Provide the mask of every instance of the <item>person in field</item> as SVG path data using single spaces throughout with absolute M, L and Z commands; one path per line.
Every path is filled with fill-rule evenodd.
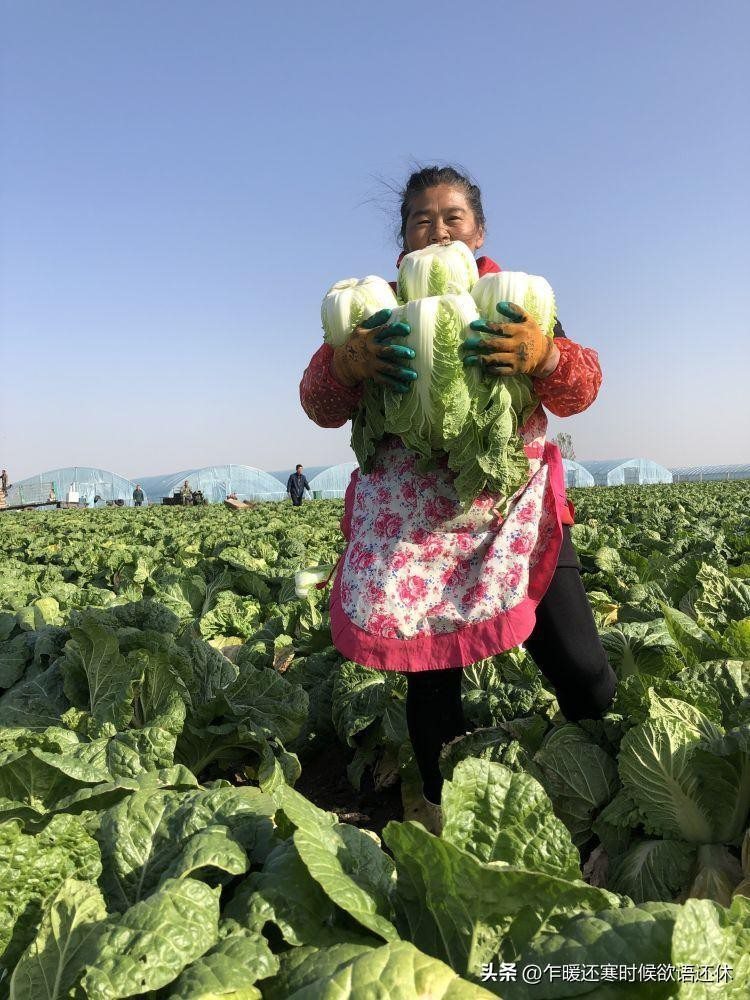
M 303 465 L 297 464 L 295 468 L 295 472 L 289 476 L 286 489 L 287 493 L 290 497 L 294 506 L 301 506 L 305 490 L 311 493 L 308 481 L 303 473 Z
M 407 680 L 406 721 L 425 792 L 417 817 L 434 831 L 439 831 L 442 778 L 437 761 L 443 745 L 467 730 L 461 702 L 462 667 L 522 644 L 554 688 L 562 712 L 569 721 L 601 717 L 613 699 L 616 681 L 597 632 L 570 534 L 574 511 L 566 496 L 559 448 L 546 440 L 547 410 L 561 418 L 584 411 L 596 398 L 602 377 L 596 352 L 568 338 L 557 320 L 552 341 L 517 304 L 513 304 L 520 321 L 491 324 L 464 343 L 464 365 L 479 365 L 488 379 L 521 373 L 530 376 L 540 404 L 519 431 L 529 463 L 529 481 L 512 496 L 504 518 L 496 510 L 499 497 L 486 492 L 477 497 L 468 513 L 462 513 L 446 460 L 425 475 L 416 470 L 416 457 L 393 435 L 381 441 L 370 474 L 354 473 L 347 490 L 342 528 L 348 544 L 338 567 L 330 602 L 333 643 L 344 656 L 368 667 L 404 672 Z M 306 414 L 321 427 L 340 427 L 356 413 L 368 378 L 409 392 L 416 374 L 408 365 L 415 352 L 402 344 L 389 344 L 388 309 L 356 329 L 348 342 L 337 348 L 324 343 L 315 353 L 300 382 L 301 402 Z M 428 167 L 411 174 L 401 195 L 401 255 L 433 245 L 461 240 L 476 255 L 484 244 L 486 223 L 479 187 L 453 167 Z M 479 276 L 501 270 L 493 259 L 478 256 Z

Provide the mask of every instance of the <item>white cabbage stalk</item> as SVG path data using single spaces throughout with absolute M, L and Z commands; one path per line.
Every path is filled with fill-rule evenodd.
M 331 574 L 334 568 L 333 564 L 306 568 L 295 572 L 295 593 L 298 598 L 303 599 L 307 596 L 309 590 L 314 586 L 327 580 Z
M 503 271 L 480 277 L 472 289 L 471 294 L 483 319 L 492 322 L 501 323 L 509 321 L 495 309 L 498 302 L 505 301 L 518 305 L 533 317 L 546 335 L 552 336 L 556 317 L 556 304 L 553 290 L 545 278 L 540 276 L 527 274 L 523 272 Z
M 371 275 L 362 279 L 352 278 L 339 281 L 330 288 L 323 300 L 321 308 L 321 316 L 324 333 L 324 340 L 333 347 L 339 346 L 347 341 L 354 328 L 379 311 L 384 308 L 394 309 L 397 305 L 396 297 L 390 285 L 382 277 Z
M 469 293 L 479 278 L 475 259 L 466 244 L 459 240 L 445 245 L 436 244 L 407 254 L 402 260 L 399 268 L 398 285 L 398 296 L 400 301 L 404 303 L 428 297 L 447 295 Z
M 414 349 L 416 357 L 408 363 L 419 375 L 407 395 L 390 394 L 386 414 L 386 430 L 400 434 L 408 441 L 422 445 L 416 449 L 426 453 L 430 447 L 443 448 L 447 440 L 459 432 L 468 411 L 469 385 L 458 348 L 470 332 L 469 324 L 480 317 L 472 296 L 465 293 L 428 297 L 408 302 L 394 311 L 390 322 L 404 321 L 410 325 L 411 333 L 399 341 Z M 456 392 L 461 396 L 463 405 L 455 408 Z

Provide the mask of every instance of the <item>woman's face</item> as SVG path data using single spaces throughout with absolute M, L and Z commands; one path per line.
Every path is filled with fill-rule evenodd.
M 405 230 L 405 250 L 409 252 L 422 249 L 432 244 L 462 241 L 473 252 L 480 248 L 484 241 L 484 228 L 479 225 L 463 191 L 448 184 L 440 184 L 423 191 L 413 197 L 410 204 Z

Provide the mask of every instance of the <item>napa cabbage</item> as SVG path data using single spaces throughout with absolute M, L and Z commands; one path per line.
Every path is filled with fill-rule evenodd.
M 491 322 L 503 322 L 504 318 L 497 313 L 496 304 L 503 301 L 521 306 L 538 324 L 545 335 L 552 336 L 556 318 L 556 306 L 554 292 L 545 278 L 516 271 L 504 271 L 485 275 L 472 286 L 471 293 L 481 317 Z
M 321 308 L 321 318 L 324 331 L 324 340 L 333 347 L 339 346 L 347 341 L 354 328 L 383 308 L 395 308 L 397 304 L 396 297 L 388 282 L 377 276 L 371 275 L 362 279 L 350 278 L 335 283 L 325 295 Z
M 392 338 L 392 342 L 410 346 L 417 353 L 411 364 L 419 376 L 410 391 L 403 393 L 369 382 L 353 424 L 352 447 L 364 473 L 370 471 L 378 442 L 387 434 L 398 435 L 406 446 L 419 455 L 423 472 L 443 456 L 456 474 L 454 486 L 465 508 L 484 490 L 509 498 L 528 477 L 528 464 L 518 432 L 537 404 L 530 377 L 522 376 L 488 377 L 480 366 L 465 367 L 460 349 L 472 322 L 481 318 L 495 322 L 501 319 L 495 305 L 503 300 L 518 304 L 535 319 L 546 334 L 551 336 L 555 321 L 555 293 L 544 278 L 519 272 L 504 272 L 479 277 L 473 253 L 459 240 L 447 245 L 432 245 L 405 255 L 400 264 L 397 287 L 398 302 L 389 285 L 376 276 L 339 282 L 330 289 L 323 302 L 322 315 L 326 341 L 335 347 L 345 343 L 355 326 L 384 306 L 392 310 L 390 323 L 406 322 L 411 330 L 407 336 Z
M 459 294 L 471 291 L 478 279 L 478 272 L 475 260 L 469 248 L 462 241 L 456 241 L 446 245 L 431 245 L 423 249 L 411 252 L 402 259 L 400 266 L 397 286 L 399 300 L 403 303 L 423 298 L 448 294 Z
M 318 584 L 327 581 L 335 568 L 333 564 L 328 565 L 314 566 L 299 570 L 295 572 L 295 593 L 298 599 L 302 599 L 306 598 L 309 590 Z

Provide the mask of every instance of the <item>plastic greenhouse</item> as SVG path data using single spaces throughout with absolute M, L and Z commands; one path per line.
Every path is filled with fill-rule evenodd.
M 566 487 L 591 487 L 595 485 L 595 480 L 589 471 L 581 464 L 573 460 L 567 459 L 563 459 L 563 463 L 565 475 L 565 483 Z
M 132 506 L 132 494 L 135 487 L 134 481 L 107 470 L 87 467 L 65 467 L 45 471 L 13 484 L 6 499 L 9 507 L 17 504 L 68 501 L 93 508 L 96 498 L 100 498 L 97 504 L 108 501 L 121 501 L 128 506 Z M 148 497 L 148 490 L 143 486 L 145 492 Z
M 750 478 L 750 464 L 737 464 L 733 465 L 708 465 L 680 468 L 672 470 L 674 482 L 688 482 L 721 481 L 741 480 Z
M 280 501 L 286 498 L 285 486 L 275 477 L 259 469 L 243 465 L 222 465 L 171 473 L 160 476 L 144 476 L 138 480 L 152 503 L 160 503 L 163 497 L 170 497 L 182 487 L 184 481 L 187 480 L 191 489 L 201 491 L 206 501 L 213 503 L 223 502 L 229 494 L 235 494 L 239 500 L 272 501 Z
M 358 467 L 357 462 L 347 462 L 326 469 L 314 477 L 309 484 L 315 498 L 326 499 L 343 498 L 350 481 L 351 475 Z
M 592 476 L 596 485 L 608 486 L 662 483 L 672 483 L 673 479 L 671 471 L 653 460 L 642 458 L 634 458 L 626 460 L 586 461 L 582 463 Z

